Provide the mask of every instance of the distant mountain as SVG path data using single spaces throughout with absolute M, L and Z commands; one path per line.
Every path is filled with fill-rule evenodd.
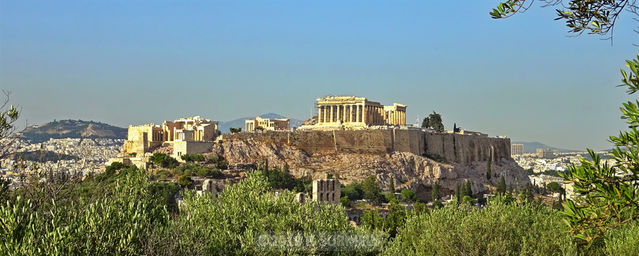
M 219 124 L 219 128 L 222 133 L 229 133 L 231 127 L 236 128 L 240 128 L 244 129 L 245 120 L 255 118 L 255 116 L 251 116 L 253 117 L 244 117 L 224 122 L 220 122 Z M 284 118 L 289 118 L 275 113 L 267 113 L 265 114 L 259 115 L 260 117 L 265 118 L 277 119 Z M 299 127 L 304 121 L 292 118 L 290 118 L 290 126 L 291 128 L 295 127 Z
M 528 142 L 514 141 L 510 143 L 513 144 L 523 144 L 524 146 L 524 153 L 536 153 L 536 150 L 539 148 L 547 149 L 556 150 L 559 152 L 580 152 L 585 150 L 576 150 L 566 149 L 549 146 L 539 142 Z
M 20 136 L 33 142 L 33 143 L 37 143 L 49 140 L 51 138 L 101 138 L 126 139 L 127 135 L 127 129 L 110 125 L 103 123 L 91 121 L 73 120 L 61 120 L 44 124 L 29 126 L 23 131 L 19 133 Z

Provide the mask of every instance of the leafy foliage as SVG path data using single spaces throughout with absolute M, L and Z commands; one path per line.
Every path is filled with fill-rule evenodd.
M 444 131 L 444 127 L 442 119 L 440 114 L 434 112 L 427 117 L 425 117 L 422 123 L 422 128 L 429 128 L 434 130 L 438 132 L 442 132 Z
M 564 20 L 566 25 L 571 33 L 580 34 L 586 31 L 590 34 L 606 35 L 609 34 L 608 40 L 612 38 L 613 29 L 619 16 L 624 10 L 628 10 L 630 13 L 637 14 L 637 9 L 636 0 L 622 0 L 618 1 L 602 0 L 569 0 L 567 4 L 563 4 L 563 0 L 541 0 L 546 4 L 543 6 L 554 6 L 561 5 L 563 9 L 556 9 L 557 16 L 556 20 Z M 490 13 L 491 17 L 495 19 L 507 18 L 517 13 L 524 12 L 534 3 L 534 0 L 509 0 L 499 3 Z
M 434 201 L 439 200 L 441 198 L 439 184 L 440 183 L 436 182 L 432 185 L 431 195 L 431 199 Z
M 289 234 L 297 231 L 312 234 L 334 232 L 359 232 L 349 224 L 341 206 L 312 202 L 301 204 L 295 202 L 293 193 L 285 191 L 276 196 L 269 191 L 269 183 L 261 172 L 253 172 L 241 183 L 228 187 L 217 200 L 210 197 L 200 197 L 189 193 L 185 195 L 185 207 L 179 219 L 171 225 L 171 233 L 165 235 L 172 237 L 181 237 L 173 240 L 175 244 L 170 246 L 181 255 L 253 255 L 276 254 L 318 254 L 327 244 L 318 243 L 304 248 L 261 248 L 257 242 L 260 235 L 267 234 Z M 380 249 L 353 248 L 352 254 L 370 253 Z M 330 254 L 339 252 L 326 251 Z
M 177 160 L 166 154 L 160 153 L 155 153 L 148 159 L 156 165 L 163 168 L 174 168 L 178 166 L 179 164 Z
M 402 200 L 406 201 L 407 202 L 413 202 L 417 201 L 417 197 L 414 191 L 413 191 L 409 189 L 403 189 L 402 191 L 401 189 Z
M 525 205 L 507 204 L 497 200 L 492 202 L 485 208 L 481 210 L 473 209 L 451 205 L 422 214 L 411 215 L 407 220 L 405 225 L 400 229 L 396 238 L 389 243 L 384 252 L 385 255 L 423 255 L 423 253 L 441 255 L 570 255 L 575 253 L 576 249 L 565 227 L 561 225 L 562 218 L 557 212 L 535 205 Z
M 145 246 L 151 236 L 151 231 L 168 223 L 168 215 L 166 210 L 149 192 L 147 177 L 142 171 L 138 171 L 134 168 L 120 173 L 111 193 L 94 195 L 99 200 L 80 200 L 75 202 L 59 204 L 55 199 L 51 203 L 51 207 L 47 208 L 37 207 L 35 198 L 27 198 L 19 196 L 14 200 L 8 201 L 0 207 L 0 218 L 3 224 L 0 229 L 0 250 L 10 255 L 84 255 L 143 254 Z
M 547 185 L 546 187 L 548 191 L 555 193 L 561 193 L 565 190 L 556 182 L 552 182 L 548 184 Z
M 174 174 L 181 176 L 182 175 L 188 175 L 186 176 L 196 175 L 201 177 L 214 178 L 219 179 L 224 177 L 223 173 L 215 167 L 207 165 L 188 163 L 190 164 L 184 164 L 177 167 L 173 170 Z
M 267 170 L 261 171 L 262 175 L 266 178 L 269 184 L 269 187 L 276 189 L 287 189 L 292 191 L 301 192 L 310 192 L 311 182 L 310 178 L 305 178 L 297 179 L 293 177 L 290 173 L 278 170 L 278 169 Z
M 507 189 L 507 187 L 504 176 L 501 176 L 499 181 L 496 187 L 496 190 L 497 194 L 502 195 L 506 193 Z
M 345 186 L 341 189 L 341 193 L 345 196 L 352 200 L 358 200 L 363 199 L 363 193 L 362 188 L 360 183 L 354 182 Z
M 612 166 L 602 162 L 599 156 L 589 149 L 592 160 L 582 159 L 580 167 L 572 166 L 567 173 L 562 174 L 565 179 L 574 183 L 574 192 L 582 196 L 575 200 L 569 200 L 564 204 L 565 214 L 572 228 L 571 232 L 577 238 L 590 244 L 603 235 L 607 230 L 635 220 L 639 218 L 639 168 L 635 167 L 639 164 L 639 133 L 636 128 L 639 123 L 639 102 L 628 102 L 623 104 L 622 110 L 622 119 L 626 120 L 631 130 L 609 137 L 616 147 L 611 153 L 616 164 Z M 639 86 L 639 82 L 636 78 L 639 64 L 639 57 L 627 63 L 631 71 L 630 75 L 623 71 L 622 86 L 628 87 L 628 93 L 635 93 Z
M 204 156 L 200 154 L 186 154 L 181 156 L 182 160 L 186 161 L 187 162 L 202 162 L 206 160 Z
M 194 182 L 189 175 L 185 174 L 182 174 L 178 179 L 178 184 L 184 188 L 191 188 Z
M 381 189 L 377 181 L 375 176 L 371 175 L 362 182 L 361 186 L 363 198 L 375 203 L 380 203 L 385 200 L 381 192 Z
M 0 105 L 0 138 L 5 138 L 14 131 L 14 124 L 19 117 L 19 112 L 17 108 L 12 105 L 8 105 L 10 98 L 10 93 L 7 91 L 1 90 L 5 97 L 5 99 Z

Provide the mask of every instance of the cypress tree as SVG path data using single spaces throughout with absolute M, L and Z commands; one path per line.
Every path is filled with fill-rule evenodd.
M 491 163 L 492 161 L 490 157 L 487 162 L 486 177 L 487 180 L 490 180 L 491 178 Z
M 461 185 L 458 184 L 455 189 L 455 195 L 458 206 L 461 202 Z
M 435 201 L 439 199 L 440 197 L 439 185 L 438 182 L 435 182 L 432 187 L 431 196 L 433 201 Z
M 389 185 L 389 192 L 391 193 L 395 193 L 396 189 L 395 191 L 395 186 L 394 177 L 391 177 Z
M 497 192 L 496 190 L 497 193 L 502 195 L 506 193 L 507 187 L 505 180 L 503 176 L 501 176 L 496 188 Z
M 468 196 L 472 197 L 472 192 L 471 185 L 470 181 L 464 181 L 466 182 L 462 185 L 461 192 L 461 197 Z

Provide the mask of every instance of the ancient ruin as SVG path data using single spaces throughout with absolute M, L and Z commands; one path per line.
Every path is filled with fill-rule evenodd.
M 148 124 L 136 126 L 131 124 L 128 129 L 128 138 L 124 144 L 123 153 L 130 154 L 142 155 L 162 145 L 166 142 L 212 142 L 218 134 L 218 122 L 211 121 L 198 116 L 193 117 L 183 118 L 173 121 L 164 121 L 162 125 Z
M 340 203 L 340 197 L 341 189 L 339 181 L 335 179 L 319 179 L 317 180 L 313 180 L 312 185 L 312 201 L 331 203 L 329 204 L 336 204 Z
M 382 105 L 378 102 L 370 101 L 364 97 L 346 96 L 328 96 L 328 97 L 316 99 L 317 111 L 317 122 L 313 125 L 304 126 L 300 129 L 332 129 L 337 128 L 360 129 L 371 126 L 402 126 L 406 125 L 406 105 L 395 103 L 389 106 Z
M 167 149 L 166 152 L 179 161 L 182 161 L 181 156 L 194 153 L 205 153 L 210 151 L 218 134 L 218 122 L 213 121 L 196 116 L 194 117 L 183 118 L 173 121 L 165 121 L 160 125 L 151 124 L 139 125 L 131 125 L 128 129 L 128 138 L 124 143 L 122 152 L 116 157 L 109 160 L 107 164 L 114 162 L 121 162 L 127 164 L 132 164 L 145 169 L 148 167 L 148 158 L 153 151 L 162 147 Z
M 254 119 L 249 119 L 245 121 L 244 131 L 251 132 L 257 130 L 282 131 L 290 129 L 290 119 L 278 119 L 262 118 L 258 116 Z

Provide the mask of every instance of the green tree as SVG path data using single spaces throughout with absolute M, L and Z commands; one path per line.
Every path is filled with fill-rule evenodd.
M 384 221 L 384 229 L 391 237 L 395 237 L 398 231 L 404 226 L 406 219 L 406 211 L 403 206 L 399 204 L 397 200 L 393 198 L 389 204 L 389 211 Z
M 621 132 L 616 136 L 611 136 L 610 141 L 614 143 L 615 148 L 611 153 L 616 164 L 612 166 L 602 163 L 600 157 L 593 150 L 587 149 L 592 160 L 581 159 L 581 165 L 571 167 L 567 173 L 559 174 L 567 180 L 574 183 L 574 191 L 579 197 L 574 200 L 567 200 L 564 206 L 564 213 L 571 226 L 571 232 L 575 237 L 589 246 L 594 244 L 602 238 L 607 231 L 633 221 L 639 218 L 639 186 L 636 185 L 639 180 L 639 168 L 635 168 L 639 163 L 639 133 L 636 129 L 639 125 L 639 101 L 623 103 L 621 108 L 622 118 L 628 123 L 630 130 Z M 563 20 L 572 33 L 579 35 L 585 32 L 602 36 L 611 39 L 615 24 L 619 16 L 626 10 L 635 15 L 639 14 L 635 0 L 610 1 L 602 0 L 571 0 L 566 4 L 562 4 L 562 9 L 557 9 L 557 20 Z M 625 87 L 629 96 L 639 91 L 639 55 L 634 59 L 626 61 L 626 66 L 629 70 L 621 70 L 622 82 L 621 87 Z M 501 3 L 489 13 L 495 19 L 508 17 L 526 10 L 532 4 L 531 0 L 510 0 Z M 561 4 L 562 1 L 548 1 L 549 4 Z
M 434 112 L 427 117 L 425 117 L 422 123 L 422 128 L 429 128 L 434 130 L 438 132 L 442 132 L 444 131 L 444 127 L 442 119 L 440 114 Z
M 388 189 L 390 193 L 394 193 L 396 192 L 395 188 L 395 184 L 394 177 L 391 177 L 389 184 L 389 188 Z
M 472 197 L 473 195 L 471 184 L 471 182 L 467 180 L 467 181 L 464 182 L 461 187 L 461 196 L 462 198 L 466 196 Z
M 200 154 L 185 154 L 181 156 L 182 160 L 186 161 L 187 162 L 202 162 L 206 160 L 204 156 Z
M 413 191 L 409 189 L 403 189 L 401 190 L 402 200 L 404 200 L 406 202 L 413 202 L 417 201 L 417 197 L 414 191 Z
M 455 199 L 458 206 L 462 201 L 462 186 L 461 184 L 457 184 L 455 190 Z
M 496 200 L 489 201 L 486 207 L 480 210 L 463 207 L 452 205 L 430 210 L 428 214 L 410 214 L 404 226 L 398 230 L 397 236 L 386 245 L 384 250 L 383 255 L 519 255 L 576 255 L 576 247 L 567 231 L 567 227 L 562 224 L 562 218 L 559 212 L 535 205 L 525 205 L 509 204 Z
M 380 214 L 378 210 L 364 210 L 360 223 L 362 227 L 371 230 L 383 230 L 384 226 L 384 219 Z
M 162 153 L 155 153 L 148 159 L 156 165 L 163 168 L 173 168 L 178 167 L 179 163 L 177 160 L 170 156 L 166 154 Z
M 4 97 L 4 100 L 0 100 L 0 159 L 4 158 L 10 153 L 10 149 L 16 146 L 13 144 L 17 143 L 17 139 L 9 139 L 10 135 L 15 131 L 15 123 L 18 119 L 20 114 L 17 108 L 10 104 L 10 94 L 8 91 L 2 90 L 2 93 Z
M 507 187 L 504 176 L 501 176 L 496 188 L 496 190 L 497 194 L 502 195 L 504 195 L 507 191 Z
M 434 201 L 439 200 L 441 196 L 440 193 L 439 183 L 437 182 L 435 182 L 432 187 L 431 194 L 431 199 Z
M 424 118 L 421 125 L 422 128 L 430 128 L 430 119 L 428 116 Z
M 381 189 L 374 175 L 371 175 L 362 182 L 361 187 L 363 195 L 363 198 L 368 200 L 374 203 L 378 203 L 382 202 L 383 198 L 383 196 L 381 193 Z
M 234 128 L 233 127 L 229 128 L 230 132 L 233 133 L 238 133 L 242 131 L 242 128 Z
M 359 200 L 363 198 L 363 192 L 361 186 L 361 184 L 356 182 L 352 183 L 344 186 L 341 190 L 342 195 L 347 197 L 352 200 Z
M 561 185 L 556 182 L 552 182 L 548 184 L 547 183 L 546 189 L 551 192 L 556 193 L 562 193 L 563 191 L 563 187 L 562 189 Z
M 349 196 L 343 196 L 340 198 L 340 202 L 343 207 L 348 208 L 346 207 L 351 207 L 351 202 L 349 198 L 347 197 Z
M 186 174 L 182 174 L 178 179 L 178 184 L 183 187 L 185 188 L 189 188 L 192 186 L 193 182 L 193 181 L 189 175 Z
M 9 105 L 10 99 L 10 94 L 8 91 L 2 90 L 2 94 L 4 94 L 4 100 L 0 105 L 0 138 L 5 138 L 15 131 L 14 123 L 18 120 L 19 116 L 19 112 L 17 108 L 12 105 Z
M 492 160 L 490 157 L 487 162 L 486 173 L 486 178 L 489 182 L 490 181 L 492 174 L 491 166 L 492 162 Z

